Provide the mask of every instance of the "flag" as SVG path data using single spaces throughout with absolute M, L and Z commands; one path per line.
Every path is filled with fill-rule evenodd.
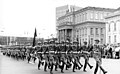
M 35 29 L 33 41 L 33 47 L 34 47 L 36 43 L 36 38 L 37 34 L 36 27 Z

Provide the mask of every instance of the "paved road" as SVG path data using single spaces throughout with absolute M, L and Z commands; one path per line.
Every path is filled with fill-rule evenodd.
M 42 70 L 37 70 L 37 63 L 33 64 L 28 64 L 27 61 L 22 61 L 20 60 L 18 61 L 8 57 L 0 55 L 0 74 L 49 74 L 49 70 L 48 72 L 44 72 L 43 70 L 43 66 L 41 69 Z M 102 63 L 103 67 L 109 72 L 106 74 L 120 74 L 120 58 L 119 60 L 115 59 L 103 59 L 103 65 Z M 72 69 L 65 71 L 64 71 L 65 73 L 64 74 L 93 74 L 93 72 L 95 67 L 95 63 L 94 59 L 91 58 L 90 61 L 90 63 L 94 66 L 93 69 L 90 70 L 88 66 L 87 68 L 87 72 L 83 72 L 81 68 L 81 70 L 77 70 L 77 71 L 73 73 L 72 70 Z M 60 71 L 59 69 L 56 73 L 55 71 L 52 73 L 56 74 L 63 74 L 61 73 L 60 72 Z M 84 60 L 85 59 L 81 58 L 81 61 L 84 65 Z M 97 74 L 104 74 L 100 71 L 99 70 Z

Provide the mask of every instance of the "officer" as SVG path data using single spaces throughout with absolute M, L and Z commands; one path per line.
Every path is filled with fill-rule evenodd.
M 106 71 L 105 71 L 101 65 L 102 63 L 101 55 L 101 51 L 102 51 L 99 44 L 100 41 L 99 40 L 95 40 L 95 45 L 93 47 L 93 56 L 96 62 L 96 66 L 94 72 L 94 74 L 97 74 L 98 68 L 98 67 L 102 70 L 103 74 L 106 74 L 108 72 Z
M 87 42 L 84 42 L 84 45 L 82 47 L 83 56 L 85 60 L 83 71 L 86 72 L 86 70 L 87 64 L 90 68 L 91 70 L 93 66 L 90 65 L 88 61 L 89 61 L 89 54 L 88 49 L 89 49 L 87 45 Z

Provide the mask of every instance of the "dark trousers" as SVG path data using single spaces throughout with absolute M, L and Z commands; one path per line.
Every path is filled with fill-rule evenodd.
M 61 70 L 61 72 L 63 72 L 64 66 L 64 64 L 60 65 L 59 66 Z
M 74 73 L 77 65 L 77 64 L 75 61 L 73 64 L 73 71 Z
M 53 63 L 51 63 L 50 66 L 50 72 L 52 72 L 53 68 Z
M 40 68 L 41 62 L 39 59 L 38 66 L 38 70 Z
M 102 68 L 103 67 L 98 65 L 97 61 L 96 63 L 96 66 L 94 72 L 94 74 L 97 74 L 98 68 L 99 66 L 102 71 L 103 73 L 104 74 L 105 74 L 106 71 Z
M 46 70 L 47 68 L 47 64 L 48 66 L 47 62 L 45 62 L 44 69 L 44 71 L 48 71 Z
M 36 57 L 33 58 L 34 64 L 36 60 Z
M 61 67 L 61 72 L 63 72 L 64 66 L 63 64 Z
M 55 66 L 55 71 L 57 71 L 57 69 L 58 63 L 56 61 Z
M 85 59 L 84 70 L 85 72 L 87 65 L 91 68 L 91 65 L 89 64 L 87 59 Z
M 28 64 L 30 61 L 31 57 L 28 57 Z

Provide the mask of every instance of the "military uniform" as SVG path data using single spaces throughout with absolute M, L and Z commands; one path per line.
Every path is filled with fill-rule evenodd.
M 93 66 L 90 65 L 88 61 L 89 61 L 89 55 L 88 51 L 89 49 L 87 45 L 87 42 L 84 42 L 84 46 L 82 46 L 82 50 L 84 59 L 85 59 L 85 62 L 83 70 L 85 73 L 86 71 L 87 64 L 90 68 L 91 70 Z
M 103 72 L 103 74 L 106 74 L 108 72 L 104 70 L 101 65 L 102 63 L 101 55 L 101 51 L 102 51 L 98 43 L 99 43 L 99 40 L 95 40 L 96 42 L 96 43 L 93 47 L 93 56 L 96 62 L 96 67 L 94 71 L 94 74 L 97 74 L 98 68 L 99 66 L 100 68 Z

